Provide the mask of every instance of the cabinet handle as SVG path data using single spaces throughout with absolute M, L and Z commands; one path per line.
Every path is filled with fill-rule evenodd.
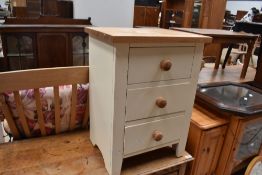
M 156 101 L 156 105 L 160 108 L 162 108 L 166 107 L 167 103 L 167 101 L 162 97 L 158 97 Z
M 163 59 L 160 63 L 160 68 L 164 71 L 169 71 L 170 70 L 172 66 L 172 62 L 168 59 L 164 60 Z
M 158 141 L 162 140 L 163 136 L 163 134 L 159 131 L 154 131 L 152 136 L 155 141 Z

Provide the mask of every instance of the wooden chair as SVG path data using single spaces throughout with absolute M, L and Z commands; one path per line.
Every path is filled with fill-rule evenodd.
M 71 112 L 70 119 L 69 130 L 74 130 L 76 127 L 76 118 L 77 88 L 77 84 L 86 84 L 89 82 L 88 75 L 88 67 L 84 66 L 75 66 L 77 67 L 52 68 L 40 69 L 17 71 L 0 73 L 0 106 L 14 138 L 15 139 L 19 139 L 24 137 L 28 138 L 32 137 L 24 111 L 23 106 L 20 95 L 19 90 L 34 89 L 34 96 L 36 104 L 37 114 L 38 120 L 37 118 L 42 137 L 47 135 L 45 127 L 44 119 L 39 88 L 49 87 L 53 87 L 54 98 L 55 124 L 55 134 L 59 134 L 61 132 L 60 123 L 60 108 L 59 85 L 72 85 L 71 104 Z M 13 117 L 9 107 L 5 100 L 3 93 L 7 92 L 13 92 L 16 105 L 16 108 L 25 136 L 20 132 L 16 122 Z M 89 110 L 88 105 L 88 100 L 87 100 L 85 113 L 82 122 L 82 127 L 84 128 L 87 126 Z

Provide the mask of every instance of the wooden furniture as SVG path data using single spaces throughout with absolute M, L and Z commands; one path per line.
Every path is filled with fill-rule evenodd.
M 0 161 L 1 159 L 0 170 L 0 174 L 40 174 L 44 175 L 53 174 L 91 174 L 108 175 L 104 166 L 102 155 L 97 148 L 93 147 L 89 139 L 89 131 L 78 131 L 69 133 L 46 137 L 16 141 L 6 144 L 0 144 Z M 183 175 L 183 172 L 187 163 L 193 159 L 189 154 L 185 152 L 182 157 L 177 158 L 170 153 L 170 149 L 162 149 L 161 151 L 151 153 L 125 160 L 123 167 L 122 175 L 129 175 L 142 174 L 147 175 L 151 174 L 162 175 L 168 173 Z
M 144 6 L 137 6 L 137 4 L 134 8 L 134 18 L 133 25 L 134 27 L 139 26 L 153 26 L 158 27 L 158 22 L 160 10 L 160 7 Z
M 163 147 L 176 144 L 176 155 L 179 157 L 184 152 L 192 107 L 202 55 L 203 43 L 211 41 L 211 38 L 199 35 L 162 29 L 142 28 L 85 28 L 89 34 L 90 62 L 90 130 L 90 137 L 93 144 L 98 146 L 103 156 L 109 174 L 118 175 L 120 172 L 123 158 L 126 158 Z
M 232 117 L 230 121 L 229 130 L 227 134 L 225 140 L 224 144 L 217 169 L 217 173 L 226 175 L 232 173 L 233 173 L 239 169 L 238 167 L 242 168 L 244 166 L 240 164 L 247 164 L 248 162 L 248 158 L 249 158 L 262 153 L 256 152 L 252 152 L 251 155 L 248 153 L 245 155 L 241 156 L 242 147 L 241 144 L 245 144 L 249 137 L 248 134 L 249 130 L 251 130 L 253 125 L 255 125 L 259 128 L 259 124 L 261 129 L 262 120 L 261 115 L 258 115 L 251 118 L 244 119 L 237 116 L 232 116 Z M 231 132 L 230 134 L 229 132 L 230 130 Z
M 238 20 L 235 25 L 234 30 L 239 32 L 242 31 L 249 33 L 258 34 L 261 36 L 262 36 L 262 23 L 250 22 L 252 23 L 243 22 L 239 22 Z M 258 55 L 257 70 L 257 71 L 253 85 L 257 87 L 262 89 L 262 42 L 260 42 L 260 47 Z M 230 54 L 230 49 L 229 47 L 227 55 Z
M 4 138 L 3 127 L 1 123 L 0 128 L 0 144 L 4 143 Z
M 172 14 L 172 13 L 176 14 L 177 12 L 181 12 L 181 17 L 179 21 L 173 27 L 190 27 L 192 26 L 202 28 L 221 29 L 222 27 L 226 5 L 227 0 L 196 0 L 198 1 L 192 0 L 164 0 L 162 3 L 162 8 L 161 12 L 162 14 L 161 23 L 161 27 L 164 28 L 172 27 L 172 24 L 170 26 L 170 20 L 175 20 L 176 22 L 176 19 L 171 19 L 169 15 L 167 14 Z
M 204 67 L 201 71 L 199 75 L 199 79 L 198 83 L 203 83 L 222 82 L 229 82 L 245 83 L 253 81 L 256 74 L 256 69 L 252 68 L 249 68 L 249 70 L 247 73 L 245 78 L 243 79 L 240 78 L 239 75 L 240 74 L 242 70 L 242 66 L 241 65 L 237 65 L 235 66 L 227 66 L 227 69 L 220 69 L 214 70 L 213 68 L 209 67 Z
M 235 89 L 235 87 L 225 85 L 226 88 L 215 91 L 207 88 L 213 88 L 213 90 L 216 86 L 220 86 L 223 84 L 215 84 L 202 87 L 198 89 L 196 99 L 196 103 L 206 110 L 215 115 L 221 118 L 223 118 L 229 121 L 229 123 L 220 157 L 216 169 L 215 174 L 227 175 L 234 173 L 240 169 L 247 165 L 251 158 L 257 155 L 262 155 L 262 143 L 261 139 L 262 134 L 261 129 L 262 124 L 261 109 L 261 97 L 262 91 L 253 87 L 245 85 L 236 85 L 239 86 L 247 87 L 252 90 L 245 90 Z M 228 99 L 235 100 L 231 98 L 233 95 L 237 102 L 238 99 L 240 103 L 232 102 L 232 105 L 227 105 L 230 103 Z M 212 97 L 210 96 L 203 95 L 203 93 L 207 93 L 212 91 Z M 218 101 L 213 99 L 216 95 L 220 99 L 226 99 Z M 248 101 L 246 105 L 244 105 L 244 100 Z M 241 97 L 245 97 L 249 100 L 247 100 Z M 202 91 L 203 87 L 206 90 Z M 260 94 L 261 95 L 255 94 L 255 92 Z
M 0 73 L 0 80 L 1 84 L 0 91 L 0 106 L 7 121 L 12 134 L 15 139 L 23 138 L 24 136 L 28 138 L 32 137 L 27 120 L 25 114 L 25 110 L 23 107 L 22 98 L 19 92 L 21 90 L 34 89 L 34 93 L 36 105 L 37 115 L 37 120 L 42 136 L 47 136 L 43 114 L 42 101 L 40 95 L 40 88 L 49 87 L 53 87 L 55 110 L 55 133 L 57 134 L 61 132 L 61 127 L 60 119 L 61 117 L 60 104 L 59 85 L 72 85 L 71 110 L 70 122 L 69 129 L 74 130 L 76 126 L 76 120 L 77 88 L 77 84 L 84 84 L 88 83 L 88 67 L 71 67 L 69 68 L 55 68 L 43 69 L 29 70 L 10 72 Z M 25 135 L 20 132 L 16 122 L 2 94 L 7 92 L 13 92 L 15 100 L 16 107 L 21 124 Z M 85 128 L 87 124 L 88 118 L 88 106 L 86 109 L 82 125 L 83 128 Z
M 189 27 L 192 16 L 194 0 L 164 0 L 162 1 L 161 18 L 161 28 L 167 28 L 172 27 L 175 25 L 177 27 Z M 172 15 L 174 15 L 173 19 L 172 16 Z
M 228 121 L 220 118 L 209 112 L 203 109 L 197 106 L 193 109 L 191 120 L 188 139 L 186 149 L 194 157 L 194 161 L 190 163 L 187 169 L 187 175 L 211 174 L 215 174 L 217 163 L 220 156 L 221 150 L 223 145 L 225 134 L 227 130 L 227 125 Z
M 202 1 L 201 8 L 199 23 L 199 28 L 217 29 L 221 29 L 223 24 L 224 17 L 226 6 L 227 0 L 200 0 Z
M 216 55 L 215 69 L 218 69 L 219 67 L 221 57 L 222 49 L 223 49 L 222 44 L 242 43 L 247 43 L 248 47 L 247 53 L 245 57 L 243 68 L 240 76 L 241 78 L 245 78 L 245 77 L 248 67 L 254 45 L 257 38 L 257 35 L 250 34 L 246 33 L 234 32 L 225 30 L 211 29 L 206 29 L 186 28 L 172 28 L 173 30 L 177 30 L 187 32 L 205 35 L 208 36 L 213 37 L 213 41 L 212 44 L 216 45 L 219 47 L 220 51 L 218 55 Z M 210 55 L 205 55 L 208 56 Z
M 65 0 L 22 0 L 24 1 L 18 0 L 13 0 L 13 16 L 16 17 L 30 17 L 49 16 L 54 16 L 66 18 L 73 18 L 73 1 Z
M 27 6 L 26 5 L 27 13 L 28 17 L 39 17 L 41 14 L 41 0 L 27 0 L 26 4 Z
M 92 23 L 88 20 L 78 20 L 64 19 L 52 17 L 42 17 L 38 19 L 7 19 L 5 24 L 0 26 L 0 31 L 2 39 L 4 58 L 3 60 L 5 71 L 49 67 L 56 67 L 84 65 L 88 65 L 88 35 L 84 33 L 84 28 Z

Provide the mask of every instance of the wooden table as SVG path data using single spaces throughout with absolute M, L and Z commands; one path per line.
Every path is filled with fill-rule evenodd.
M 243 43 L 247 43 L 248 47 L 247 54 L 246 54 L 244 63 L 241 74 L 240 78 L 245 78 L 245 77 L 252 54 L 252 52 L 255 42 L 257 38 L 257 35 L 250 34 L 230 31 L 218 29 L 209 29 L 189 28 L 170 28 L 173 30 L 177 30 L 187 32 L 204 35 L 208 36 L 213 37 L 213 44 L 219 44 L 220 46 L 220 53 L 216 59 L 215 65 L 215 69 L 218 69 L 219 67 L 222 52 L 223 46 L 222 48 L 222 44 Z
M 241 31 L 248 32 L 246 33 L 259 34 L 262 38 L 262 23 L 252 22 L 245 22 L 237 21 L 234 26 L 233 30 L 238 32 Z M 260 47 L 258 55 L 257 70 L 257 71 L 253 85 L 257 87 L 262 89 L 262 42 L 260 42 Z
M 0 174 L 37 174 L 41 175 L 62 174 L 72 174 L 107 175 L 102 156 L 99 150 L 92 145 L 89 139 L 89 131 L 78 131 L 71 133 L 67 133 L 60 135 L 17 141 L 13 143 L 0 144 Z M 180 175 L 184 174 L 186 163 L 194 159 L 186 151 L 182 157 L 176 158 L 173 150 L 165 148 L 160 150 L 127 159 L 124 160 L 122 172 L 123 175 L 136 175 L 138 174 L 143 175 L 155 173 L 159 175 L 162 174 L 166 174 L 170 172 Z

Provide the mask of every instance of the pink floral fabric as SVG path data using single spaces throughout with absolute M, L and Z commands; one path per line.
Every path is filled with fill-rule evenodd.
M 40 136 L 41 134 L 38 122 L 38 118 L 35 99 L 34 92 L 33 88 L 28 90 L 23 90 L 19 91 L 21 97 L 22 105 L 23 103 L 24 114 L 27 120 L 31 134 L 34 136 Z M 40 95 L 45 126 L 46 131 L 48 135 L 55 134 L 55 115 L 54 98 L 53 87 L 47 87 L 45 88 L 40 88 Z M 61 131 L 63 132 L 69 130 L 70 117 L 71 113 L 71 105 L 72 85 L 59 86 L 60 107 Z M 76 118 L 76 127 L 78 128 L 81 126 L 86 108 L 87 97 L 88 91 L 88 84 L 82 84 L 77 86 L 77 104 L 76 109 L 77 113 Z M 24 133 L 19 117 L 17 112 L 16 105 L 13 93 L 9 93 L 5 93 L 5 98 L 8 105 L 18 128 L 21 133 Z

